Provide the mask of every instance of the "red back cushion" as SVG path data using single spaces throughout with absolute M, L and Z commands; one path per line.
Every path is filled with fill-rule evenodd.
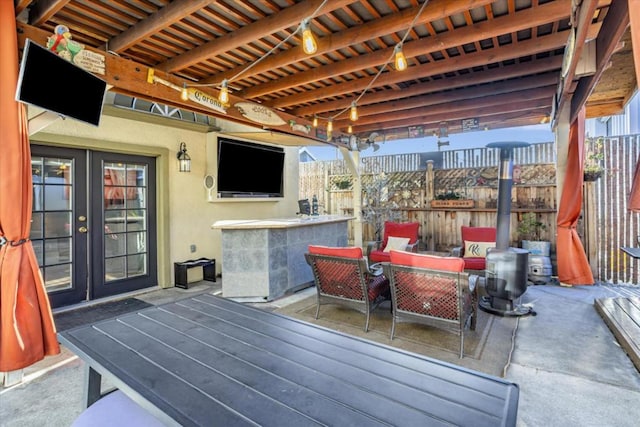
M 496 242 L 496 227 L 475 227 L 461 226 L 461 235 L 463 242 L 463 246 L 465 241 L 484 242 Z
M 394 264 L 439 270 L 458 272 L 464 272 L 465 262 L 462 258 L 454 257 L 445 257 L 399 251 L 392 250 L 390 253 L 390 259 L 392 264 Z
M 389 236 L 410 238 L 409 244 L 414 244 L 418 238 L 419 222 L 403 223 L 399 223 L 388 221 L 384 222 L 384 236 L 383 240 L 382 249 L 386 247 Z
M 333 247 L 314 245 L 309 245 L 308 248 L 310 254 L 314 254 L 347 258 L 351 258 L 358 259 L 363 257 L 363 253 L 362 248 L 358 247 Z

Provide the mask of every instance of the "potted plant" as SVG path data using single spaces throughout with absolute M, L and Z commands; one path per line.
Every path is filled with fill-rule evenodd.
M 585 147 L 587 154 L 585 157 L 585 162 L 583 174 L 583 178 L 585 182 L 591 182 L 595 181 L 602 176 L 603 172 L 602 162 L 604 158 L 603 147 L 603 138 L 601 137 L 597 139 L 589 138 L 585 139 Z
M 521 239 L 521 245 L 523 249 L 527 249 L 531 255 L 550 256 L 550 242 L 541 240 L 541 234 L 546 228 L 545 224 L 538 220 L 536 213 L 532 212 L 523 214 L 517 225 L 517 231 Z

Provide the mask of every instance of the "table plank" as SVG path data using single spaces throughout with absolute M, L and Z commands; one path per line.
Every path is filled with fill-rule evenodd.
M 387 346 L 351 336 L 208 294 L 204 294 L 184 300 L 122 316 L 116 319 L 59 333 L 61 340 L 100 373 L 111 378 L 117 386 L 149 410 L 164 414 L 180 425 L 210 425 L 213 419 L 219 425 L 434 425 L 472 425 L 477 426 L 516 425 L 518 386 L 501 379 Z

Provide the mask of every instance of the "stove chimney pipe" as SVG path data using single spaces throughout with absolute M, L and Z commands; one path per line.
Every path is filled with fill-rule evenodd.
M 511 197 L 513 181 L 513 149 L 519 147 L 527 147 L 530 143 L 522 142 L 496 142 L 487 144 L 487 148 L 500 148 L 500 159 L 498 175 L 499 179 L 498 186 L 497 219 L 496 230 L 497 234 L 496 239 L 496 249 L 507 250 L 510 246 L 510 227 L 511 205 L 512 204 Z

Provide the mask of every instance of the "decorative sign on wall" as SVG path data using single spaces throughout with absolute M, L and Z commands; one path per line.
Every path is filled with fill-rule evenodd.
M 194 88 L 187 88 L 188 99 L 212 110 L 225 114 L 227 113 L 225 106 L 218 100 L 218 98 L 213 96 Z
M 409 138 L 413 138 L 422 137 L 424 136 L 424 127 L 422 126 L 412 126 L 408 128 L 408 134 Z
M 477 130 L 479 129 L 479 119 L 477 118 L 471 118 L 467 119 L 463 119 L 462 122 L 462 130 L 463 132 L 467 132 Z
M 96 74 L 105 75 L 105 56 L 95 52 L 86 50 L 83 44 L 77 42 L 72 40 L 72 36 L 68 28 L 64 25 L 57 25 L 54 30 L 54 34 L 48 37 L 46 47 L 59 56 L 71 62 L 85 70 Z
M 292 130 L 295 131 L 302 132 L 308 135 L 311 129 L 311 126 L 308 125 L 298 124 L 293 120 L 289 120 L 289 126 L 290 124 Z
M 251 121 L 261 124 L 271 126 L 279 126 L 287 124 L 275 111 L 265 106 L 259 104 L 248 102 L 239 102 L 234 105 L 242 115 L 244 117 Z

